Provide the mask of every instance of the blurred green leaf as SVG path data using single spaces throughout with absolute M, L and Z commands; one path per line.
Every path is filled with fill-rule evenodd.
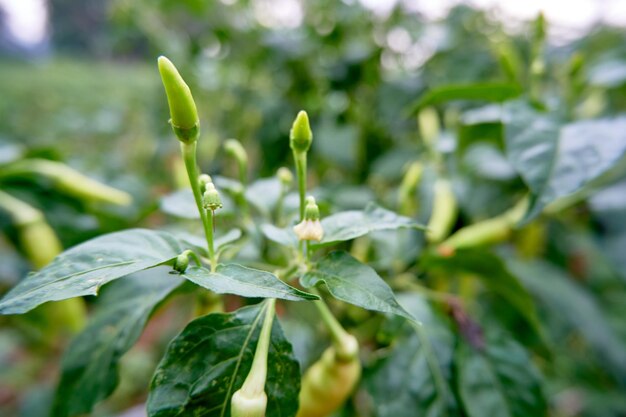
M 449 417 L 459 415 L 450 384 L 452 376 L 453 357 L 455 337 L 445 320 L 440 316 L 418 294 L 400 294 L 397 299 L 413 316 L 420 317 L 422 325 L 418 327 L 406 325 L 409 330 L 395 340 L 390 348 L 379 353 L 374 362 L 365 372 L 364 382 L 373 402 L 376 417 L 412 417 L 416 415 L 434 417 Z
M 341 212 L 322 218 L 321 222 L 324 232 L 323 240 L 319 244 L 311 245 L 314 247 L 324 246 L 337 242 L 354 239 L 374 231 L 399 229 L 406 228 L 424 229 L 423 225 L 407 217 L 399 215 L 391 211 L 378 206 L 373 203 L 369 203 L 364 210 L 354 210 Z
M 43 269 L 28 276 L 9 292 L 0 302 L 0 314 L 18 314 L 26 312 L 45 302 L 61 300 L 86 295 L 97 295 L 101 286 L 118 278 L 171 261 L 185 249 L 181 243 L 169 233 L 144 229 L 131 229 L 104 235 L 81 244 L 62 253 Z
M 626 153 L 626 117 L 619 117 L 575 122 L 562 126 L 550 116 L 533 111 L 517 104 L 509 107 L 506 125 L 506 143 L 508 158 L 529 187 L 533 197 L 530 208 L 522 222 L 528 221 L 540 213 L 545 206 L 561 198 L 572 195 L 604 174 L 608 172 L 620 162 Z
M 418 100 L 410 106 L 410 113 L 412 114 L 417 112 L 421 109 L 430 105 L 439 104 L 451 101 L 462 100 L 472 100 L 481 101 L 502 102 L 519 96 L 522 92 L 521 87 L 516 84 L 496 82 L 486 82 L 484 83 L 463 84 L 455 85 L 447 85 L 431 89 Z
M 121 356 L 135 344 L 156 306 L 184 281 L 163 269 L 139 273 L 113 283 L 105 288 L 93 316 L 88 325 L 72 342 L 65 352 L 61 365 L 61 377 L 54 402 L 53 415 L 60 417 L 89 413 L 97 402 L 109 396 L 118 384 L 118 364 Z
M 488 334 L 485 340 L 486 344 L 484 349 L 476 348 L 465 342 L 458 343 L 455 361 L 457 369 L 457 383 L 459 395 L 468 417 L 522 417 L 535 416 L 539 417 L 548 415 L 547 405 L 542 390 L 539 374 L 531 362 L 527 353 L 515 340 L 502 334 L 495 336 Z
M 622 381 L 626 381 L 626 346 L 617 336 L 614 331 L 609 325 L 606 317 L 592 294 L 571 280 L 565 273 L 553 266 L 541 261 L 529 263 L 511 260 L 507 263 L 511 270 L 521 279 L 524 284 L 537 298 L 541 300 L 543 305 L 551 314 L 568 324 L 570 328 L 580 332 L 597 353 L 599 360 L 610 365 L 610 371 L 620 377 Z
M 461 272 L 473 274 L 488 288 L 506 300 L 529 325 L 541 341 L 545 343 L 545 335 L 539 320 L 535 304 L 529 293 L 519 280 L 507 267 L 504 261 L 498 256 L 480 249 L 456 250 L 453 256 L 443 257 L 431 254 L 422 257 L 422 266 L 427 269 L 437 269 L 449 272 Z

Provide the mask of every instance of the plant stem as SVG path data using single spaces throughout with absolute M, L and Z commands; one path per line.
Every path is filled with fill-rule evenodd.
M 264 320 L 250 371 L 240 390 L 250 396 L 261 394 L 264 390 L 267 372 L 267 360 L 271 336 L 271 332 L 275 310 L 275 299 L 268 299 L 265 314 Z
M 198 266 L 202 266 L 202 263 L 200 259 L 196 253 L 191 250 L 187 249 L 189 250 L 186 250 L 182 253 L 192 258 L 197 265 Z
M 198 211 L 199 211 L 205 234 L 211 267 L 211 271 L 214 272 L 217 266 L 217 259 L 214 247 L 213 226 L 213 212 L 208 213 L 204 208 L 202 202 L 202 195 L 198 181 L 199 173 L 196 161 L 196 155 L 197 141 L 193 141 L 189 143 L 181 143 L 181 149 L 186 169 Z
M 341 325 L 332 313 L 322 298 L 318 300 L 312 301 L 317 308 L 324 323 L 329 331 L 335 349 L 339 356 L 345 358 L 353 356 L 355 353 L 355 346 L 351 343 L 354 339 Z M 312 292 L 317 294 L 314 290 Z
M 294 152 L 294 160 L 295 160 L 299 194 L 300 212 L 300 221 L 304 220 L 305 204 L 306 191 L 307 179 L 307 156 L 306 152 Z

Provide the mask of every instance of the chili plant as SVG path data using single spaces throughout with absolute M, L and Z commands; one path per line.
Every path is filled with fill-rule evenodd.
M 297 218 L 293 223 L 281 213 L 281 204 L 276 205 L 277 225 L 252 218 L 245 197 L 247 158 L 245 151 L 237 141 L 227 141 L 226 152 L 237 162 L 241 182 L 230 182 L 201 173 L 196 158 L 200 129 L 198 113 L 190 90 L 172 63 L 162 56 L 158 64 L 170 109 L 172 129 L 180 143 L 181 153 L 204 238 L 201 242 L 193 235 L 158 230 L 134 229 L 103 235 L 65 251 L 40 270 L 26 277 L 0 301 L 0 314 L 23 314 L 47 302 L 103 293 L 103 302 L 88 325 L 71 343 L 63 357 L 61 375 L 52 411 L 53 416 L 72 416 L 90 412 L 96 403 L 110 395 L 117 385 L 117 367 L 121 356 L 134 345 L 151 316 L 174 295 L 181 292 L 199 291 L 216 306 L 214 295 L 230 294 L 262 301 L 228 312 L 213 312 L 194 319 L 170 343 L 154 374 L 147 402 L 148 416 L 202 415 L 207 416 L 327 416 L 340 408 L 357 386 L 361 373 L 358 339 L 345 330 L 326 303 L 328 297 L 369 310 L 395 315 L 417 326 L 416 319 L 397 302 L 392 290 L 374 269 L 344 251 L 329 252 L 328 247 L 377 231 L 421 227 L 417 222 L 370 203 L 365 209 L 337 213 L 322 219 L 317 202 L 307 191 L 307 156 L 313 137 L 306 111 L 298 114 L 289 135 L 289 145 L 293 154 L 297 183 Z M 317 312 L 315 320 L 324 325 L 331 339 L 328 348 L 303 376 L 290 342 L 281 329 L 280 318 L 275 318 L 277 301 L 311 303 Z M 216 237 L 216 224 L 223 206 L 220 182 L 230 191 L 240 210 L 242 226 L 251 240 L 264 235 L 281 251 L 288 254 L 289 263 L 274 265 L 257 261 L 263 268 L 253 268 L 232 262 L 220 262 L 226 250 L 233 252 L 232 242 L 241 236 L 241 230 Z M 285 198 L 293 174 L 283 168 L 279 173 L 281 186 L 279 201 Z M 322 295 L 317 287 L 326 288 Z

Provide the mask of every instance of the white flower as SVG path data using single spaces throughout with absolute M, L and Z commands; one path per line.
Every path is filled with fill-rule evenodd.
M 316 220 L 304 220 L 300 223 L 296 225 L 293 229 L 299 240 L 308 240 L 321 241 L 324 232 L 319 219 Z

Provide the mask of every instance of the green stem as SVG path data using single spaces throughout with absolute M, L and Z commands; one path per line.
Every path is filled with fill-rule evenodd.
M 275 310 L 275 299 L 268 299 L 264 320 L 250 371 L 247 376 L 240 391 L 249 396 L 261 394 L 264 390 L 267 372 L 267 360 L 271 336 L 271 332 Z
M 336 352 L 339 358 L 349 359 L 353 358 L 358 352 L 358 346 L 354 337 L 347 332 L 344 329 L 332 313 L 321 297 L 319 300 L 312 301 L 317 308 L 323 321 L 330 333 L 330 335 Z
M 296 170 L 298 183 L 299 196 L 300 210 L 300 221 L 304 220 L 305 204 L 306 191 L 307 179 L 307 157 L 306 152 L 294 152 L 294 157 L 296 166 Z
M 212 272 L 214 272 L 217 266 L 217 259 L 214 247 L 213 226 L 213 212 L 207 213 L 202 204 L 202 196 L 199 183 L 198 184 L 199 173 L 196 161 L 196 155 L 197 141 L 193 141 L 189 143 L 181 143 L 181 149 L 186 169 L 196 204 L 198 210 L 201 218 L 206 238 Z
M 199 257 L 196 253 L 191 250 L 188 249 L 183 252 L 186 256 L 190 256 L 198 266 L 202 266 L 202 263 Z

